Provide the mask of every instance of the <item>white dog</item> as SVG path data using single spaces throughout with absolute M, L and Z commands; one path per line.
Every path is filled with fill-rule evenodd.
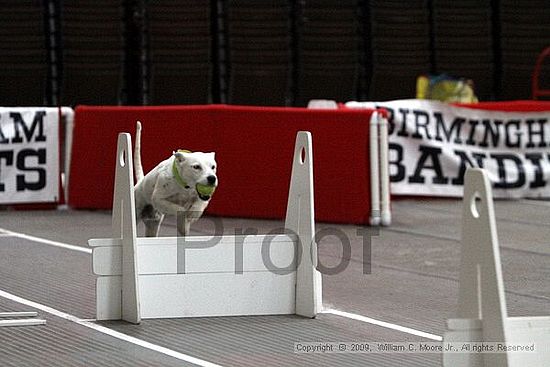
M 136 127 L 136 138 L 134 154 L 134 163 L 137 181 L 135 188 L 136 218 L 143 220 L 146 228 L 146 236 L 151 237 L 158 236 L 160 225 L 165 215 L 177 215 L 177 227 L 179 234 L 185 236 L 189 234 L 190 224 L 198 220 L 209 203 L 211 196 L 218 184 L 216 173 L 215 153 L 209 153 L 181 151 L 177 151 L 169 158 L 161 162 L 146 175 L 144 175 L 141 159 L 141 124 L 138 120 Z

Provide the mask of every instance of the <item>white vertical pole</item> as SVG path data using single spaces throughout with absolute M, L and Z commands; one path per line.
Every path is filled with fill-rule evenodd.
M 369 145 L 370 151 L 370 175 L 371 197 L 371 207 L 370 224 L 377 227 L 380 223 L 380 186 L 379 163 L 379 147 L 378 116 L 378 112 L 373 112 L 371 116 L 370 123 Z
M 390 192 L 388 153 L 388 123 L 387 118 L 380 113 L 378 113 L 379 118 L 380 156 L 380 179 L 381 211 L 381 224 L 388 227 L 391 223 Z
M 62 180 L 65 200 L 65 204 L 68 205 L 69 186 L 70 180 L 70 169 L 72 150 L 73 135 L 74 125 L 74 112 L 72 108 L 66 107 L 61 107 L 61 115 L 64 116 L 64 129 L 65 133 L 64 144 L 64 176 Z

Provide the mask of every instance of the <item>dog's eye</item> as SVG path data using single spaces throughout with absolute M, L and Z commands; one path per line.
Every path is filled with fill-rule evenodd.
M 216 169 L 216 167 L 214 164 L 211 168 L 212 170 Z
M 200 165 L 196 164 L 198 165 L 193 165 L 192 168 L 196 170 L 201 170 L 202 169 Z

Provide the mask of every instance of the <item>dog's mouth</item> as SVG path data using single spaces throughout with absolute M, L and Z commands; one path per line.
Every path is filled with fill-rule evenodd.
M 199 193 L 198 192 L 198 196 L 201 200 L 206 201 L 210 200 L 211 196 L 209 195 L 203 195 Z
M 204 201 L 207 201 L 211 199 L 212 195 L 216 189 L 216 186 L 214 185 L 197 183 L 195 186 L 196 191 L 199 198 Z

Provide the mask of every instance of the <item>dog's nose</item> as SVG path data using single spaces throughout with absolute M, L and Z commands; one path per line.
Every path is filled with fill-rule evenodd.
M 212 175 L 211 175 L 207 177 L 207 180 L 208 184 L 213 185 L 215 184 L 217 179 L 216 176 Z

